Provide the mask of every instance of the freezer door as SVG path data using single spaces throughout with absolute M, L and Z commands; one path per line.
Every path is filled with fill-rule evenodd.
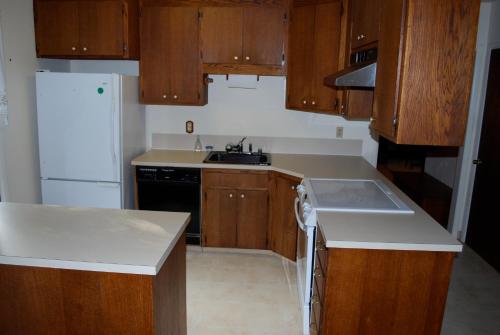
M 74 207 L 103 208 L 122 208 L 121 188 L 119 183 L 103 183 L 93 182 L 71 181 L 49 180 L 42 180 L 42 194 L 43 204 L 52 205 L 60 205 Z
M 120 182 L 120 145 L 119 140 L 120 136 L 119 101 L 120 82 L 118 75 L 101 74 L 48 73 L 36 73 L 39 145 L 41 172 L 42 178 L 116 182 Z

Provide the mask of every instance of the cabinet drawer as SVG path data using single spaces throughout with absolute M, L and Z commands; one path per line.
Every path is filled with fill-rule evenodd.
M 240 188 L 251 188 L 268 189 L 268 175 L 267 171 L 237 170 L 203 170 L 202 181 L 204 187 L 217 187 Z
M 315 247 L 316 253 L 316 266 L 320 267 L 323 273 L 327 273 L 328 255 L 328 250 L 326 247 L 326 243 L 323 237 L 319 228 L 317 230 L 316 239 L 316 243 Z

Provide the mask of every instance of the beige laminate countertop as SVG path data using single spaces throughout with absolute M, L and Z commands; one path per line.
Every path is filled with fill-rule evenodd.
M 387 214 L 323 212 L 318 213 L 318 225 L 325 238 L 328 248 L 353 248 L 403 250 L 438 251 L 458 252 L 462 251 L 462 245 L 424 211 L 365 160 L 358 156 L 336 156 L 292 154 L 271 154 L 271 166 L 240 165 L 230 164 L 208 164 L 202 163 L 208 152 L 201 152 L 170 150 L 152 150 L 132 160 L 132 165 L 207 168 L 266 170 L 280 172 L 302 178 L 381 179 L 416 213 L 412 214 Z
M 58 206 L 0 203 L 0 264 L 92 271 L 152 275 L 157 274 L 173 248 L 181 237 L 190 219 L 190 213 L 178 213 L 94 208 L 73 208 Z

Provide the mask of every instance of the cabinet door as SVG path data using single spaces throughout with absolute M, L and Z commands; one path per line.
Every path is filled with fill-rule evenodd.
M 315 5 L 308 5 L 293 8 L 291 14 L 289 38 L 289 54 L 287 74 L 287 91 L 286 108 L 302 110 L 310 108 L 311 88 L 311 84 L 313 71 L 312 60 L 314 45 L 314 35 Z
M 243 22 L 243 64 L 282 66 L 284 51 L 285 21 L 285 9 L 282 8 L 248 7 L 243 10 L 244 15 Z
M 143 103 L 158 104 L 165 104 L 170 93 L 168 90 L 168 70 L 165 68 L 168 63 L 168 53 L 169 43 L 168 34 L 164 32 L 166 28 L 165 22 L 168 18 L 170 8 L 164 7 L 144 6 L 142 10 L 141 25 L 141 47 L 140 70 L 141 92 L 141 98 Z
M 203 246 L 210 247 L 236 247 L 236 237 L 238 214 L 238 193 L 234 190 L 211 188 L 204 191 L 203 225 L 202 228 L 203 242 Z
M 198 8 L 194 7 L 169 7 L 167 18 L 163 32 L 167 37 L 168 43 L 166 47 L 167 55 L 167 63 L 169 90 L 170 92 L 169 101 L 174 104 L 195 105 L 200 103 L 203 78 L 201 71 L 201 64 L 199 48 L 199 29 Z
M 351 0 L 351 50 L 377 41 L 378 40 L 380 16 L 380 7 L 379 0 Z
M 79 3 L 79 14 L 80 52 L 82 56 L 97 56 L 121 58 L 125 56 L 127 35 L 126 5 L 123 1 L 83 1 Z
M 313 88 L 311 105 L 319 111 L 328 112 L 334 112 L 337 95 L 336 90 L 324 85 L 324 78 L 338 71 L 339 62 L 340 34 L 341 22 L 341 2 L 327 3 L 316 5 L 314 44 L 314 56 L 312 61 L 314 65 Z
M 78 5 L 76 1 L 38 1 L 36 4 L 36 28 L 37 56 L 41 57 L 46 56 L 73 56 L 78 55 L 79 51 L 78 12 Z
M 200 28 L 201 34 L 201 45 L 203 63 L 233 64 L 241 62 L 242 54 L 242 17 L 243 9 L 236 7 L 206 7 L 201 9 L 201 24 Z
M 237 248 L 263 249 L 267 249 L 268 205 L 268 192 L 265 190 L 240 190 L 238 194 L 238 214 L 237 237 Z
M 271 249 L 277 253 L 291 260 L 296 261 L 297 234 L 297 225 L 294 213 L 294 201 L 297 194 L 295 189 L 301 180 L 277 174 L 274 179 L 273 194 L 271 204 L 271 227 L 270 231 Z

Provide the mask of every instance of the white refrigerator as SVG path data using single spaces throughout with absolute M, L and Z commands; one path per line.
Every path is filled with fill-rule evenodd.
M 145 116 L 144 107 L 139 104 L 139 84 L 138 77 L 131 77 L 114 74 L 96 74 L 36 72 L 37 113 L 42 195 L 43 203 L 77 207 L 122 208 L 133 208 L 133 179 L 131 159 L 145 151 Z

